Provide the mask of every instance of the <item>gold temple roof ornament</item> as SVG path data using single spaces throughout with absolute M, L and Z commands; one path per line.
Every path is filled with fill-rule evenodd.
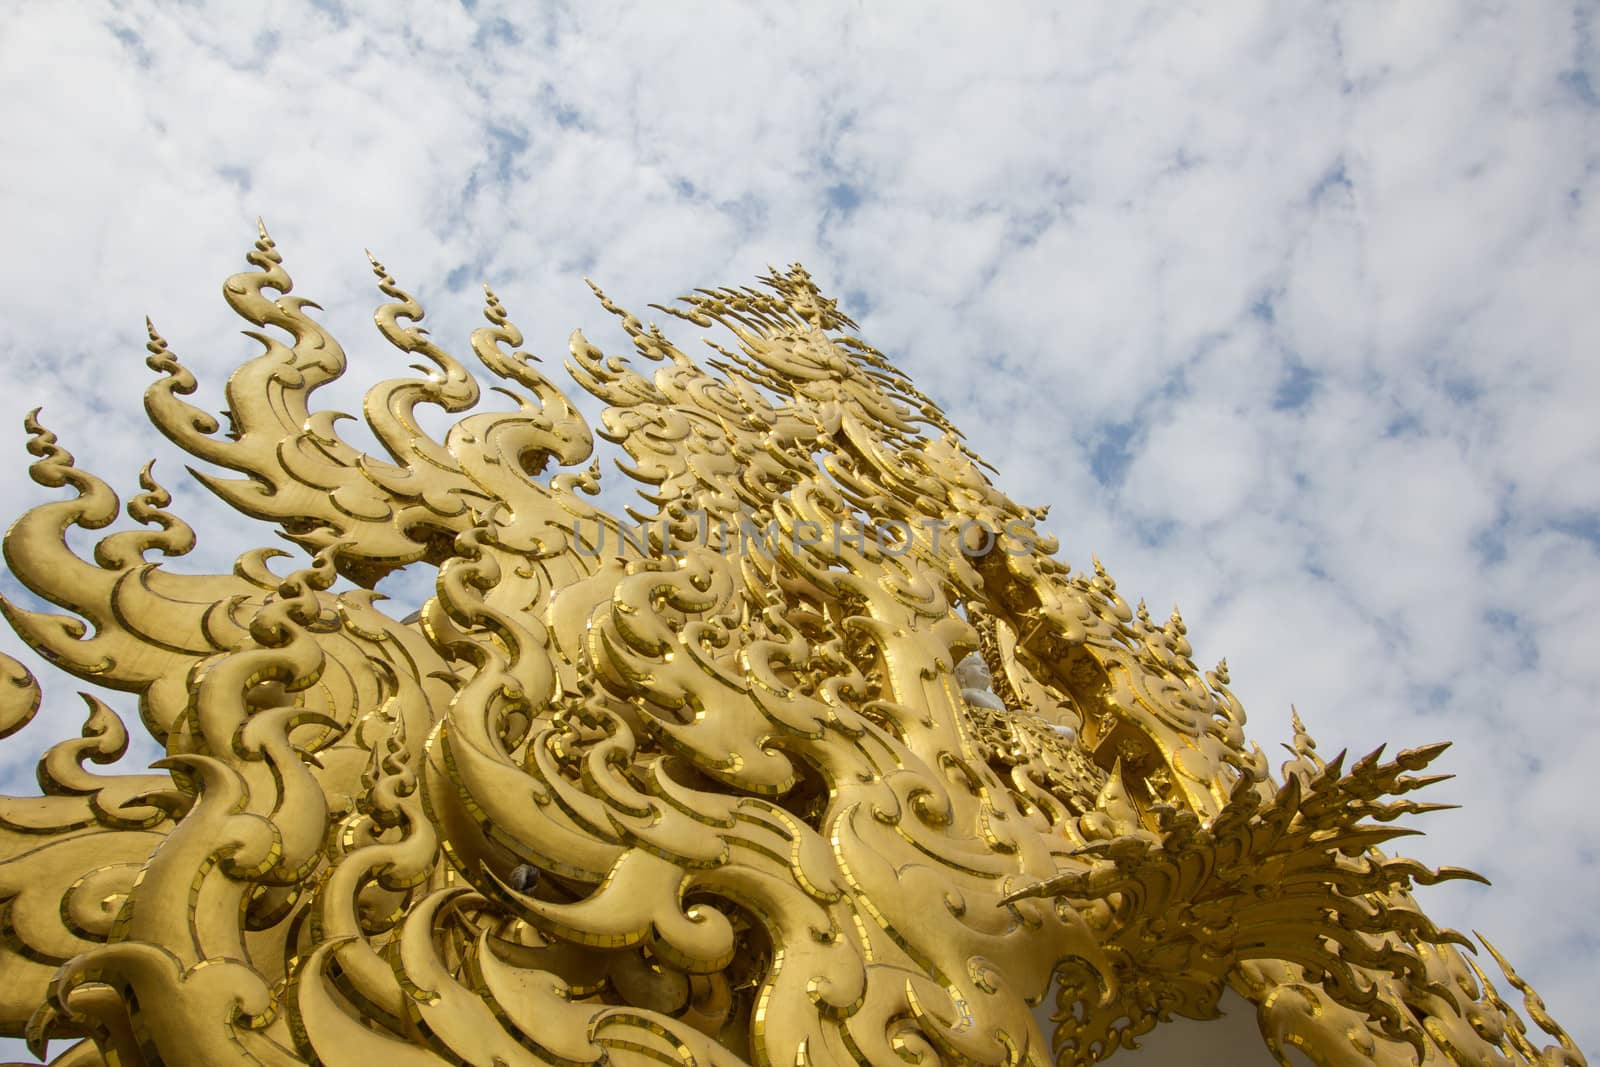
M 417 325 L 424 312 L 379 263 L 378 331 L 421 372 L 372 386 L 362 414 L 387 456 L 364 455 L 310 399 L 347 368 L 343 347 L 309 314 L 265 229 L 223 294 L 263 348 L 227 380 L 224 420 L 187 402 L 197 380 L 151 326 L 145 408 L 157 429 L 213 471 L 196 477 L 237 511 L 272 525 L 311 557 L 284 576 L 271 548 L 248 548 L 229 574 L 187 574 L 145 557 L 185 555 L 196 539 L 147 469 L 124 514 L 139 526 L 104 535 L 84 559 L 68 543 L 124 515 L 115 494 L 30 416 L 32 480 L 70 493 L 27 511 L 4 536 L 10 573 L 60 613 L 0 601 L 8 623 L 41 656 L 131 706 L 166 756 L 143 773 L 103 773 L 130 741 L 119 710 L 92 694 L 81 736 L 52 746 L 37 766 L 41 797 L 0 797 L 0 1034 L 71 1043 L 55 1064 L 971 1064 L 1088 1064 L 1111 1056 L 1171 1017 L 1211 1018 L 1228 987 L 1255 1005 L 1266 1046 L 1285 1065 L 1292 1046 L 1316 1065 L 1586 1063 L 1525 982 L 1484 942 L 1526 1015 L 1556 1042 L 1535 1041 L 1461 934 L 1433 925 L 1410 890 L 1471 873 L 1388 856 L 1398 819 L 1438 807 L 1409 798 L 1445 746 L 1324 760 L 1296 715 L 1293 758 L 1275 772 L 1245 734 L 1226 668 L 1197 669 L 1183 622 L 1129 607 L 1101 565 L 1073 572 L 1032 510 L 1006 498 L 942 411 L 872 347 L 798 265 L 741 289 L 702 289 L 662 313 L 721 333 L 703 364 L 595 290 L 635 345 L 635 360 L 606 355 L 574 332 L 565 369 L 606 408 L 597 428 L 544 373 L 492 291 L 469 348 L 516 410 L 478 410 L 479 380 Z M 595 435 L 621 446 L 646 505 L 627 522 L 599 507 Z M 437 570 L 434 594 L 412 618 L 394 618 L 373 586 L 414 563 Z M 26 726 L 42 699 L 28 671 L 1 660 L 0 737 Z M 433 405 L 459 418 L 440 441 L 424 430 L 417 409 Z M 1053 1002 L 1053 1032 L 1041 1032 L 1033 1008 Z

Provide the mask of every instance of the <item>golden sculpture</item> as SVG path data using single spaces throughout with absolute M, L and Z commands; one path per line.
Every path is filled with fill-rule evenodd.
M 236 510 L 271 523 L 312 557 L 285 578 L 268 568 L 275 549 L 246 550 L 230 575 L 182 575 L 144 557 L 184 555 L 195 539 L 147 468 L 125 513 L 144 528 L 107 534 L 81 559 L 66 537 L 118 519 L 118 499 L 30 417 L 33 480 L 72 495 L 32 508 L 4 537 L 10 571 L 67 615 L 0 604 L 29 646 L 96 687 L 136 694 L 141 721 L 167 753 L 148 773 L 98 774 L 129 742 L 118 712 L 92 694 L 82 736 L 51 747 L 38 766 L 42 797 L 0 798 L 0 1031 L 31 1042 L 85 1036 L 54 1063 L 599 1064 L 1086 1064 L 1108 1057 L 1172 1015 L 1211 1018 L 1226 986 L 1255 1003 L 1267 1045 L 1283 1064 L 1292 1045 L 1319 1065 L 1585 1063 L 1532 991 L 1490 948 L 1532 1019 L 1558 1042 L 1540 1050 L 1456 933 L 1435 927 L 1414 905 L 1411 886 L 1471 874 L 1384 856 L 1395 818 L 1431 808 L 1402 796 L 1437 779 L 1419 774 L 1445 746 L 1325 763 L 1297 719 L 1294 757 L 1276 776 L 1245 736 L 1225 666 L 1198 671 L 1182 625 L 1127 606 L 1102 568 L 1072 573 L 1030 511 L 1004 497 L 939 409 L 870 346 L 798 266 L 747 289 L 701 290 L 664 314 L 728 332 L 705 368 L 595 290 L 655 371 L 649 378 L 573 334 L 567 370 L 606 407 L 599 435 L 622 446 L 651 510 L 627 523 L 599 509 L 591 426 L 541 371 L 493 292 L 470 348 L 518 408 L 475 413 L 477 380 L 418 327 L 423 312 L 377 261 L 382 337 L 426 364 L 367 392 L 363 412 L 387 459 L 355 450 L 310 394 L 345 371 L 344 350 L 309 316 L 265 230 L 224 295 L 264 348 L 228 380 L 226 425 L 184 400 L 197 382 L 152 326 L 148 417 L 187 453 L 238 476 L 197 475 Z M 372 586 L 397 567 L 436 567 L 436 593 L 412 619 L 387 616 Z M 0 736 L 27 724 L 41 698 L 32 676 L 7 659 Z M 418 425 L 421 404 L 461 415 L 441 443 Z M 1041 1035 L 1030 1007 L 1054 991 L 1056 1030 Z

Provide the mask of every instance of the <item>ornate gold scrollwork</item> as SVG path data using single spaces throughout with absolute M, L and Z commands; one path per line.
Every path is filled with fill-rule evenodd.
M 223 293 L 263 347 L 228 379 L 226 423 L 187 402 L 197 380 L 151 326 L 147 414 L 175 444 L 223 473 L 199 476 L 223 500 L 305 548 L 310 561 L 281 578 L 267 549 L 247 549 L 230 575 L 183 574 L 145 557 L 188 553 L 195 539 L 147 468 L 125 514 L 142 528 L 107 535 L 82 559 L 67 537 L 117 520 L 118 498 L 30 417 L 33 480 L 71 495 L 33 508 L 4 537 L 11 573 L 60 612 L 0 602 L 9 623 L 40 654 L 98 688 L 128 693 L 165 756 L 146 774 L 90 772 L 122 756 L 128 735 L 114 705 L 92 695 L 82 737 L 53 746 L 38 766 L 42 796 L 0 799 L 0 1033 L 86 1039 L 56 1063 L 596 1064 L 1093 1063 L 1175 1014 L 1207 1018 L 1228 985 L 1256 1003 L 1269 1049 L 1301 1048 L 1316 1064 L 1584 1062 L 1515 972 L 1502 968 L 1554 1045 L 1538 1050 L 1487 976 L 1414 906 L 1411 885 L 1466 875 L 1380 854 L 1439 748 L 1325 765 L 1297 721 L 1296 758 L 1275 777 L 1245 735 L 1225 667 L 1199 672 L 1178 615 L 1163 625 L 1123 601 L 1103 568 L 1071 572 L 1030 510 L 1003 496 L 947 417 L 872 347 L 799 266 L 761 278 L 762 288 L 699 290 L 665 314 L 728 334 L 703 366 L 596 290 L 653 374 L 572 334 L 567 370 L 606 407 L 597 430 L 547 377 L 492 291 L 469 348 L 516 409 L 476 412 L 478 379 L 418 327 L 423 309 L 377 261 L 379 334 L 421 365 L 368 391 L 362 413 L 387 455 L 364 455 L 310 397 L 346 369 L 344 350 L 307 311 L 265 230 Z M 646 504 L 635 526 L 596 506 L 595 434 L 620 445 Z M 408 563 L 436 569 L 435 594 L 408 620 L 387 615 L 373 585 Z M 23 728 L 41 700 L 26 670 L 0 660 L 0 737 Z M 975 651 L 990 668 L 982 699 L 964 699 L 955 664 Z M 459 416 L 441 442 L 416 417 L 425 404 Z M 1056 1032 L 1041 1035 L 1030 1010 L 1056 989 Z

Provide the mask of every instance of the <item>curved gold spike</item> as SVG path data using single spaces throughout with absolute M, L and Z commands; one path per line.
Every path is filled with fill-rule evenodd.
M 0 738 L 8 737 L 22 729 L 31 722 L 41 703 L 41 692 L 31 672 L 13 657 L 0 653 Z

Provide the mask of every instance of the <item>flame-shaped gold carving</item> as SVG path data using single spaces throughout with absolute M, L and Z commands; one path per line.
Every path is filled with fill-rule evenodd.
M 1124 603 L 1103 568 L 1071 572 L 1030 510 L 1002 495 L 956 429 L 795 266 L 744 289 L 701 290 L 662 313 L 727 335 L 703 366 L 596 290 L 653 374 L 572 334 L 567 371 L 606 406 L 599 429 L 547 377 L 492 291 L 469 348 L 515 409 L 477 412 L 478 378 L 418 326 L 424 312 L 377 260 L 379 334 L 419 364 L 367 391 L 362 415 L 387 455 L 367 455 L 339 435 L 340 413 L 312 408 L 312 393 L 347 369 L 344 351 L 299 298 L 265 230 L 223 293 L 263 348 L 228 379 L 224 420 L 188 403 L 197 380 L 150 326 L 148 416 L 179 447 L 216 470 L 196 477 L 237 511 L 277 526 L 310 560 L 281 578 L 268 548 L 244 551 L 230 575 L 181 574 L 146 556 L 183 556 L 196 540 L 147 466 L 125 515 L 140 527 L 103 536 L 85 560 L 67 538 L 118 520 L 119 499 L 31 416 L 32 480 L 71 494 L 27 511 L 4 538 L 11 573 L 61 613 L 0 601 L 8 622 L 40 654 L 99 689 L 128 693 L 165 756 L 146 774 L 91 772 L 123 755 L 129 736 L 113 704 L 91 694 L 82 736 L 53 746 L 38 765 L 42 796 L 0 799 L 0 1028 L 42 1052 L 48 1039 L 84 1037 L 55 1063 L 596 1064 L 1081 1064 L 1103 1059 L 1172 1015 L 1209 1018 L 1229 985 L 1257 1004 L 1268 1048 L 1298 1047 L 1316 1063 L 1584 1063 L 1525 983 L 1490 950 L 1552 1044 L 1541 1050 L 1480 968 L 1414 906 L 1410 886 L 1464 875 L 1382 855 L 1394 818 L 1430 808 L 1405 798 L 1442 747 L 1324 764 L 1296 717 L 1295 759 L 1275 776 L 1246 737 L 1225 667 L 1200 672 L 1177 613 L 1163 625 Z M 621 445 L 646 505 L 625 521 L 599 507 L 593 436 Z M 435 593 L 413 618 L 392 618 L 373 586 L 410 563 L 436 570 Z M 0 737 L 24 727 L 41 702 L 31 675 L 0 661 Z M 963 696 L 954 668 L 977 651 L 993 676 L 983 700 Z M 416 415 L 426 405 L 459 417 L 439 441 Z M 1041 1034 L 1032 1009 L 1055 989 L 1056 1030 Z

